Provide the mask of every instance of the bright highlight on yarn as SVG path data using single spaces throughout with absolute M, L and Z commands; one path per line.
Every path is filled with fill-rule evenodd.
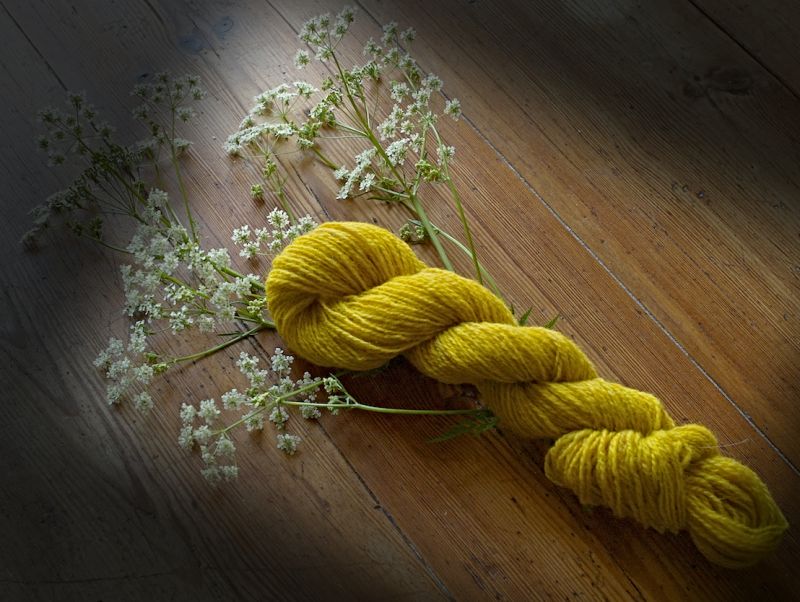
M 749 467 L 721 455 L 716 438 L 707 428 L 696 424 L 677 426 L 655 396 L 600 379 L 590 361 L 570 339 L 550 329 L 520 326 L 501 300 L 478 283 L 444 270 L 426 267 L 403 241 L 384 229 L 367 224 L 329 222 L 293 242 L 275 259 L 266 283 L 269 308 L 281 336 L 295 352 L 318 365 L 353 370 L 374 369 L 401 353 L 425 375 L 446 383 L 471 383 L 477 386 L 486 405 L 499 417 L 501 426 L 522 436 L 554 438 L 555 443 L 546 456 L 545 469 L 549 479 L 574 491 L 583 504 L 608 506 L 618 517 L 630 517 L 661 532 L 688 530 L 695 544 L 710 561 L 729 568 L 750 566 L 776 547 L 788 525 L 765 485 Z

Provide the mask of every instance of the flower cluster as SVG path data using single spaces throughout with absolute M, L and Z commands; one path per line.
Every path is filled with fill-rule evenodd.
M 117 338 L 111 338 L 106 348 L 99 353 L 94 362 L 97 368 L 103 370 L 108 381 L 106 392 L 106 399 L 109 404 L 117 404 L 126 393 L 135 392 L 133 396 L 134 405 L 140 412 L 147 413 L 153 406 L 153 399 L 145 388 L 149 385 L 155 374 L 162 372 L 167 368 L 166 364 L 157 362 L 156 356 L 148 351 L 146 326 L 144 321 L 139 320 L 131 326 L 127 345 Z
M 233 230 L 231 238 L 233 242 L 241 247 L 240 256 L 248 259 L 252 259 L 259 255 L 266 255 L 262 248 L 266 248 L 267 252 L 273 254 L 278 252 L 286 245 L 298 237 L 311 231 L 318 225 L 310 216 L 301 216 L 294 225 L 286 212 L 276 208 L 267 215 L 267 222 L 271 228 L 264 227 L 252 230 L 247 224 Z
M 44 203 L 33 210 L 34 219 L 33 228 L 24 234 L 22 242 L 28 246 L 34 246 L 42 232 L 56 215 L 63 216 L 76 234 L 104 243 L 102 232 L 104 215 L 135 215 L 147 199 L 146 188 L 138 177 L 142 164 L 159 162 L 160 148 L 170 148 L 170 159 L 174 161 L 189 145 L 188 141 L 177 136 L 176 124 L 188 121 L 196 114 L 189 104 L 205 95 L 196 76 L 171 77 L 164 73 L 156 74 L 154 83 L 137 85 L 132 93 L 143 101 L 133 114 L 144 123 L 150 135 L 146 140 L 131 144 L 122 144 L 114 139 L 114 127 L 99 118 L 96 109 L 87 102 L 84 94 L 68 93 L 65 110 L 49 107 L 39 112 L 39 120 L 46 130 L 37 140 L 37 146 L 47 154 L 50 165 L 63 165 L 70 156 L 80 172 L 66 188 L 51 195 Z
M 265 183 L 282 201 L 285 176 L 277 176 L 277 160 L 281 145 L 292 139 L 300 149 L 311 151 L 322 162 L 335 171 L 335 177 L 342 182 L 337 197 L 342 200 L 364 195 L 382 200 L 407 202 L 420 181 L 439 182 L 448 179 L 446 165 L 453 157 L 454 149 L 444 144 L 436 128 L 439 115 L 447 115 L 457 120 L 462 113 L 458 99 L 446 99 L 440 113 L 432 107 L 432 100 L 442 92 L 442 80 L 434 74 L 425 75 L 406 48 L 415 39 L 414 29 L 399 32 L 396 22 L 387 24 L 379 41 L 371 38 L 364 47 L 367 63 L 343 69 L 336 55 L 337 48 L 354 19 L 354 10 L 346 7 L 337 16 L 321 15 L 306 22 L 299 35 L 319 61 L 333 63 L 336 73 L 323 79 L 319 89 L 306 82 L 279 85 L 255 97 L 256 103 L 242 121 L 238 130 L 228 138 L 225 148 L 229 154 L 261 161 Z M 368 146 L 356 155 L 354 167 L 348 167 L 328 159 L 320 145 L 327 138 L 362 139 Z M 300 67 L 306 67 L 312 58 L 308 51 L 300 50 L 294 61 Z M 392 105 L 379 102 L 381 86 L 388 88 Z M 260 183 L 252 186 L 257 198 L 264 188 Z M 435 156 L 427 150 L 431 144 L 436 151 Z
M 196 116 L 196 112 L 189 102 L 203 99 L 207 95 L 199 86 L 199 77 L 192 75 L 172 78 L 166 73 L 157 73 L 152 83 L 144 83 L 136 85 L 131 94 L 140 100 L 141 104 L 134 108 L 132 112 L 133 117 L 145 125 L 150 136 L 138 143 L 148 158 L 157 160 L 161 148 L 168 147 L 173 157 L 178 155 L 187 149 L 190 144 L 189 140 L 176 136 L 176 122 L 187 122 Z
M 215 399 L 202 400 L 198 405 L 182 404 L 181 415 L 183 425 L 178 441 L 182 448 L 189 450 L 198 445 L 205 466 L 202 472 L 210 482 L 215 483 L 236 477 L 239 471 L 235 465 L 223 463 L 234 460 L 235 446 L 230 437 L 230 430 L 243 424 L 247 431 L 261 431 L 269 421 L 277 431 L 276 447 L 287 454 L 294 455 L 301 440 L 299 436 L 285 432 L 291 409 L 298 409 L 302 417 L 309 420 L 319 418 L 321 414 L 320 408 L 328 406 L 334 413 L 343 398 L 350 398 L 338 380 L 314 378 L 306 371 L 300 379 L 294 380 L 290 374 L 294 358 L 277 347 L 270 359 L 269 369 L 261 369 L 259 359 L 242 351 L 236 363 L 239 370 L 247 379 L 248 385 L 243 391 L 232 389 L 222 394 L 219 405 Z M 227 426 L 217 428 L 224 410 L 240 414 L 240 418 Z M 329 394 L 328 403 L 317 402 L 318 391 L 323 387 Z
M 185 228 L 171 220 L 167 194 L 159 190 L 152 190 L 140 215 L 140 224 L 126 250 L 133 256 L 134 263 L 123 265 L 121 269 L 126 298 L 125 312 L 130 316 L 140 316 L 147 322 L 166 318 L 174 334 L 195 326 L 203 332 L 211 332 L 220 326 L 229 329 L 231 320 L 238 319 L 258 323 L 266 321 L 262 312 L 264 304 L 261 277 L 255 274 L 238 274 L 232 270 L 230 256 L 226 248 L 206 249 L 192 239 Z

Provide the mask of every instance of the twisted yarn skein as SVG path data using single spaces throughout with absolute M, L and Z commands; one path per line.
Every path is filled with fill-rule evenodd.
M 559 485 L 572 489 L 583 504 L 608 506 L 618 517 L 630 517 L 661 532 L 687 530 L 697 547 L 712 562 L 731 568 L 750 566 L 776 547 L 788 525 L 765 485 L 752 470 L 733 459 L 722 456 L 715 436 L 699 424 L 677 426 L 656 396 L 601 379 L 590 361 L 570 339 L 550 329 L 519 326 L 503 302 L 480 284 L 445 270 L 425 266 L 404 242 L 386 230 L 369 224 L 329 222 L 294 241 L 275 259 L 266 283 L 269 308 L 279 333 L 295 353 L 318 365 L 354 370 L 374 369 L 401 353 L 421 372 L 444 383 L 470 383 L 477 386 L 486 405 L 498 416 L 502 427 L 524 437 L 555 439 L 545 459 L 546 476 Z

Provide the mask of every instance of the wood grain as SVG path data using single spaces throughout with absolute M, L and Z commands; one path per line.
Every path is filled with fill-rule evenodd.
M 666 3 L 641 7 L 625 2 L 575 5 L 555 2 L 503 3 L 503 8 L 465 7 L 456 2 L 403 3 L 405 18 L 421 20 L 420 48 L 447 83 L 449 92 L 473 108 L 477 130 L 497 149 L 541 199 L 718 386 L 797 468 L 800 451 L 794 432 L 800 420 L 797 414 L 800 301 L 800 209 L 797 166 L 800 159 L 800 101 L 689 5 Z M 386 9 L 370 4 L 379 20 L 389 19 Z M 496 86 L 496 95 L 485 95 L 488 86 Z
M 238 384 L 231 365 L 238 348 L 167 378 L 159 387 L 160 408 L 149 419 L 105 408 L 100 381 L 86 367 L 110 331 L 122 332 L 115 261 L 85 246 L 58 242 L 34 256 L 22 254 L 14 242 L 25 228 L 25 210 L 57 185 L 54 176 L 33 169 L 32 146 L 4 148 L 1 164 L 9 179 L 2 242 L 10 262 L 4 277 L 3 354 L 12 370 L 6 389 L 17 402 L 4 408 L 1 503 L 3 532 L 11 535 L 1 559 L 0 594 L 9 599 L 162 598 L 192 599 L 491 598 L 718 599 L 789 598 L 797 587 L 798 539 L 790 532 L 778 553 L 753 570 L 729 573 L 707 564 L 685 536 L 662 536 L 598 510 L 584 510 L 572 495 L 547 482 L 541 467 L 546 444 L 518 441 L 499 432 L 437 446 L 425 442 L 451 422 L 354 414 L 300 426 L 304 450 L 291 462 L 277 456 L 270 437 L 240 440 L 241 482 L 225 490 L 210 491 L 174 443 L 179 402 L 207 397 Z M 646 17 L 622 2 L 613 9 L 588 4 L 579 15 L 538 2 L 537 11 L 509 2 L 502 5 L 366 3 L 344 55 L 359 60 L 361 43 L 377 32 L 370 18 L 395 19 L 418 28 L 418 60 L 445 78 L 448 93 L 462 98 L 467 119 L 442 127 L 457 151 L 456 172 L 486 263 L 517 307 L 532 307 L 535 321 L 563 314 L 559 328 L 582 345 L 604 376 L 659 394 L 678 421 L 701 421 L 716 431 L 728 454 L 749 463 L 767 481 L 791 523 L 800 517 L 793 428 L 797 322 L 776 317 L 798 302 L 789 264 L 796 259 L 796 210 L 751 203 L 756 190 L 770 200 L 794 193 L 791 103 L 755 64 L 746 68 L 758 84 L 745 101 L 706 88 L 711 109 L 668 96 L 680 78 L 660 79 L 678 44 L 668 36 L 688 12 Z M 128 114 L 130 80 L 166 67 L 199 72 L 211 94 L 188 137 L 196 141 L 187 164 L 191 196 L 210 245 L 224 245 L 233 226 L 261 221 L 269 207 L 252 204 L 245 193 L 254 174 L 222 157 L 219 146 L 257 92 L 290 77 L 296 30 L 306 17 L 339 7 L 333 3 L 163 2 L 115 7 L 47 2 L 4 7 L 2 30 L 16 58 L 0 62 L 16 93 L 2 127 L 8 139 L 31 138 L 31 99 L 57 98 L 63 86 L 86 89 L 116 118 Z M 395 228 L 406 218 L 394 207 L 334 201 L 335 185 L 326 169 L 307 163 L 292 171 L 288 189 L 294 204 L 322 219 L 363 219 Z M 358 396 L 380 403 L 429 408 L 462 391 L 427 381 L 401 362 L 382 375 L 350 383 Z M 683 59 L 700 62 L 707 49 L 737 57 L 740 50 L 701 19 L 682 34 L 695 46 Z M 431 188 L 425 194 L 435 221 L 456 232 L 458 222 L 441 189 Z M 681 189 L 689 173 L 701 174 L 710 205 Z M 622 93 L 637 103 L 628 117 L 608 107 Z M 248 345 L 259 354 L 275 346 L 277 339 L 267 335 Z M 640 66 L 623 49 L 636 49 L 659 68 Z M 331 152 L 343 157 L 355 149 L 331 140 Z M 771 353 L 772 366 L 753 360 L 753 349 Z M 758 329 L 734 320 L 758 311 Z M 738 137 L 745 132 L 753 148 L 743 149 Z M 105 52 L 87 54 L 89 43 Z
M 797 37 L 800 30 L 800 12 L 796 3 L 789 0 L 770 0 L 766 2 L 749 2 L 745 0 L 734 2 L 727 2 L 716 0 L 693 0 L 693 4 L 702 12 L 704 16 L 730 37 L 732 42 L 740 46 L 796 96 L 800 98 L 800 53 L 797 42 Z
M 3 250 L 10 259 L 2 277 L 8 306 L 4 311 L 3 358 L 12 367 L 6 390 L 10 404 L 4 404 L 3 443 L 2 532 L 6 535 L 1 558 L 0 597 L 7 600 L 108 598 L 117 600 L 166 599 L 280 599 L 291 593 L 293 599 L 370 598 L 378 591 L 397 597 L 441 599 L 447 592 L 416 555 L 335 446 L 317 429 L 300 423 L 298 433 L 307 438 L 307 456 L 290 463 L 274 447 L 273 437 L 240 438 L 240 467 L 251 476 L 224 492 L 209 490 L 199 473 L 198 460 L 176 452 L 177 409 L 182 401 L 200 399 L 243 384 L 234 377 L 233 354 L 221 356 L 215 365 L 191 368 L 165 378 L 157 393 L 162 405 L 147 418 L 105 407 L 102 381 L 91 369 L 91 360 L 109 334 L 123 331 L 118 265 L 105 254 L 63 238 L 34 255 L 24 254 L 17 242 L 29 218 L 25 211 L 56 187 L 55 177 L 25 168 L 42 160 L 33 154 L 33 143 L 18 145 L 18 155 L 4 155 L 8 199 L 20 199 L 16 204 L 4 203 Z M 4 61 L 4 67 L 19 95 L 2 130 L 7 139 L 32 140 L 31 102 L 48 103 L 63 96 L 60 85 L 30 48 L 21 61 Z M 92 85 L 99 71 L 82 76 L 65 68 L 76 54 L 86 56 L 86 49 L 74 48 L 75 32 L 54 27 L 39 41 L 51 67 L 72 89 Z M 96 91 L 95 97 L 121 120 L 128 111 L 129 76 L 139 66 L 119 63 L 119 83 Z M 2 14 L 3 37 L 23 51 L 27 44 L 10 18 Z M 214 191 L 208 172 L 195 165 L 193 187 Z M 91 32 L 98 24 L 84 18 L 80 23 Z M 155 55 L 136 59 L 154 65 Z M 278 341 L 265 338 L 263 347 L 275 346 Z M 57 9 L 48 13 L 57 24 Z

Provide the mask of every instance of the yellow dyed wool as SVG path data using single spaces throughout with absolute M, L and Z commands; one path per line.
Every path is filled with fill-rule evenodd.
M 618 517 L 631 517 L 661 532 L 688 530 L 696 545 L 709 560 L 726 567 L 750 566 L 776 547 L 788 525 L 765 485 L 753 471 L 733 459 L 721 456 L 715 436 L 702 425 L 676 426 L 657 397 L 601 379 L 587 357 L 571 340 L 551 329 L 519 326 L 502 301 L 478 283 L 444 270 L 426 267 L 406 244 L 386 230 L 363 223 L 332 223 L 297 239 L 276 258 L 267 281 L 269 308 L 280 334 L 295 353 L 319 365 L 354 370 L 374 369 L 401 353 L 424 374 L 447 383 L 472 383 L 478 387 L 487 406 L 499 417 L 501 426 L 525 437 L 543 437 L 556 439 L 545 460 L 546 475 L 555 483 L 572 489 L 583 504 L 608 506 Z

